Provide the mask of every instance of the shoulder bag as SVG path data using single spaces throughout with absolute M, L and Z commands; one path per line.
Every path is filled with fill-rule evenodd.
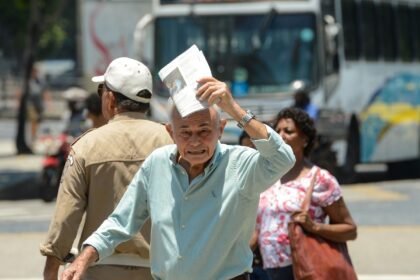
M 346 242 L 336 242 L 325 239 L 317 235 L 311 233 L 305 232 L 301 225 L 295 222 L 288 223 L 288 230 L 291 249 L 294 280 L 357 280 L 357 276 L 352 264 L 348 251 Z M 319 168 L 313 176 L 302 205 L 302 211 L 308 211 L 311 201 L 312 194 L 316 177 L 319 172 Z

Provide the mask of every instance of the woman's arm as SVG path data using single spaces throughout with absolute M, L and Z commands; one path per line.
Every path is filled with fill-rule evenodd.
M 316 223 L 309 217 L 308 213 L 303 212 L 299 212 L 294 215 L 293 216 L 294 221 L 300 223 L 305 230 L 309 232 L 313 233 L 330 240 L 338 242 L 343 242 L 356 239 L 357 235 L 357 226 L 352 218 L 342 196 L 340 199 L 328 206 L 323 208 L 330 220 L 330 224 Z
M 258 244 L 258 231 L 256 230 L 254 230 L 253 235 L 252 235 L 250 240 L 249 243 L 251 250 L 253 251 L 257 248 Z

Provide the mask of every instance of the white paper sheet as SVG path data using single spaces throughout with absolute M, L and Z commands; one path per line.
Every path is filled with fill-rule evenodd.
M 208 106 L 207 102 L 202 102 L 196 98 L 196 91 L 199 86 L 197 82 L 198 79 L 208 76 L 212 76 L 210 68 L 203 54 L 196 45 L 192 45 L 190 48 L 181 54 L 159 71 L 159 76 L 163 82 L 169 89 L 171 97 L 181 116 L 184 117 L 194 112 L 207 108 Z

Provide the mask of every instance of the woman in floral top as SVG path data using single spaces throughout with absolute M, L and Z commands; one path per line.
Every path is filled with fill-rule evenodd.
M 272 280 L 280 279 L 285 280 L 293 279 L 293 274 L 288 234 L 288 224 L 292 219 L 300 223 L 306 231 L 314 233 L 331 240 L 341 242 L 355 239 L 357 235 L 357 228 L 343 199 L 340 187 L 334 176 L 310 162 L 308 156 L 314 144 L 316 133 L 314 122 L 304 111 L 296 108 L 288 108 L 281 111 L 278 115 L 274 126 L 276 130 L 293 149 L 296 159 L 294 167 L 270 188 L 261 194 L 258 212 L 256 228 L 258 243 L 263 259 L 264 266 Z M 308 213 L 300 211 L 300 207 L 304 198 L 306 191 L 310 184 L 311 179 L 318 169 L 310 209 Z M 330 223 L 325 223 L 328 217 Z

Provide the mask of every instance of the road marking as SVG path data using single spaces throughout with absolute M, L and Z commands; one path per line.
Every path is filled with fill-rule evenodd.
M 0 278 L 0 280 L 42 280 L 42 278 Z
M 30 214 L 28 210 L 21 208 L 2 208 L 1 210 L 0 217 L 4 217 L 15 216 L 27 215 Z
M 358 278 L 360 280 L 420 280 L 420 275 L 362 275 L 358 276 Z
M 373 225 L 362 225 L 358 227 L 360 228 L 358 229 L 362 229 L 365 231 L 382 231 L 380 232 L 389 231 L 401 232 L 404 231 L 420 231 L 420 225 Z
M 30 212 L 30 209 L 16 208 L 4 208 L 0 209 L 0 221 L 20 221 L 31 220 L 29 221 L 38 220 L 50 220 L 52 215 L 51 213 L 36 213 Z
M 361 280 L 420 280 L 420 275 L 358 275 L 358 279 Z M 0 280 L 42 280 L 42 278 L 0 278 Z
M 376 185 L 370 184 L 358 184 L 348 188 L 343 188 L 343 192 L 344 194 L 345 200 L 352 201 L 367 201 L 365 200 L 372 201 L 402 201 L 410 199 L 408 196 L 399 192 L 395 191 L 384 190 L 384 189 Z

